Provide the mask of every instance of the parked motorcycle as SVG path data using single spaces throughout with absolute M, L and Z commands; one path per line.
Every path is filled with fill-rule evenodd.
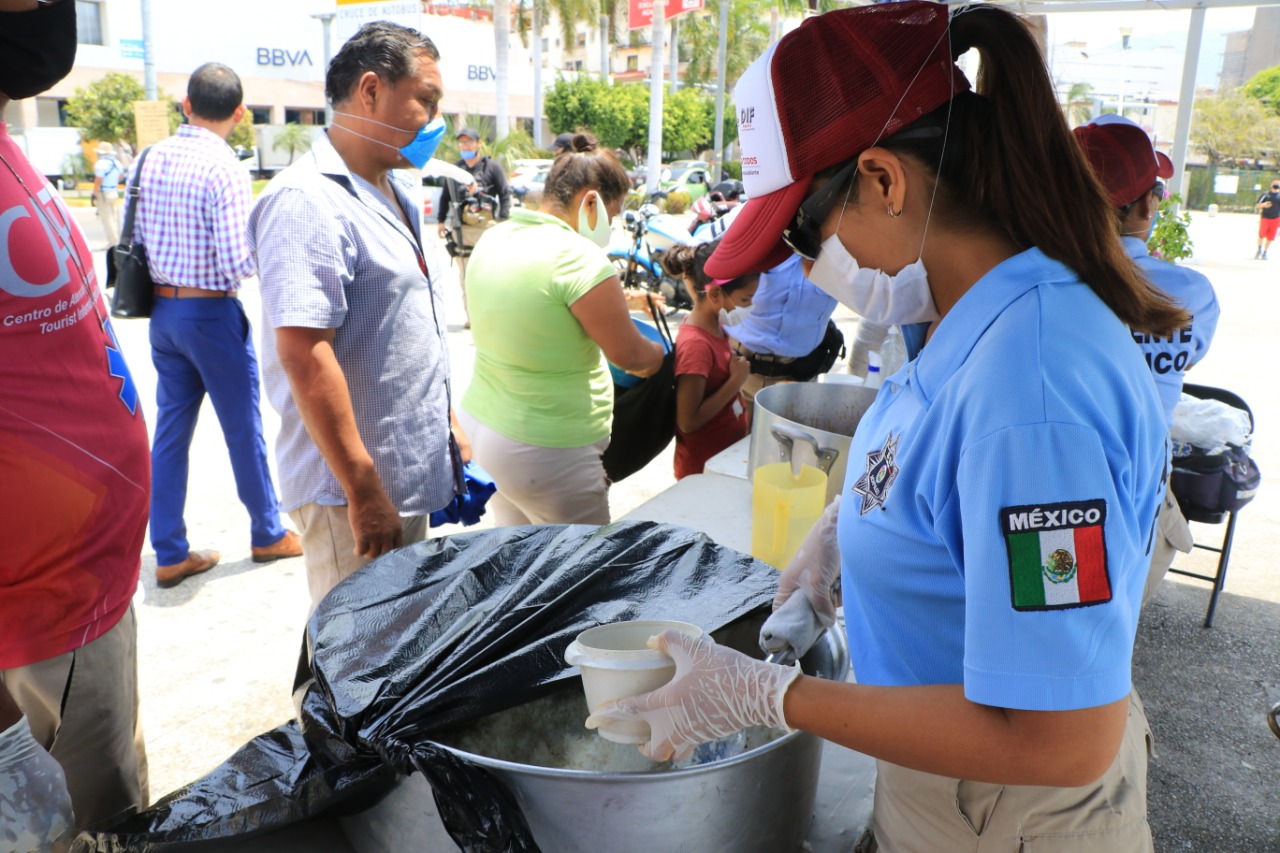
M 693 301 L 682 280 L 666 273 L 661 264 L 661 254 L 675 245 L 691 243 L 691 237 L 681 217 L 663 214 L 655 204 L 645 203 L 638 211 L 625 211 L 623 219 L 625 228 L 632 237 L 627 248 L 615 247 L 609 248 L 609 255 L 625 288 L 640 288 L 661 294 L 671 308 L 691 309 Z

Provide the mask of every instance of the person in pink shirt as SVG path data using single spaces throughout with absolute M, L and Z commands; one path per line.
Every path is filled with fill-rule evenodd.
M 0 544 L 0 695 L 0 724 L 0 844 L 6 849 L 48 849 L 65 827 L 67 789 L 78 829 L 108 825 L 148 804 L 147 767 L 138 712 L 137 631 L 132 601 L 137 586 L 151 489 L 147 433 L 137 391 L 113 331 L 86 239 L 57 192 L 26 158 L 0 121 Z M 0 120 L 9 102 L 33 97 L 53 86 L 73 68 L 77 44 L 75 0 L 0 0 Z M 65 789 L 48 759 L 50 753 L 65 776 Z

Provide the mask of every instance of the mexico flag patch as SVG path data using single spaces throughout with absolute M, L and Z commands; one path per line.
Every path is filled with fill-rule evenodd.
M 1106 505 L 1104 500 L 1087 501 L 1005 508 L 1000 511 L 1000 519 L 1009 554 L 1012 604 L 1015 610 L 1024 611 L 1059 609 L 1094 605 L 1110 601 L 1112 596 L 1108 573 L 1104 537 Z

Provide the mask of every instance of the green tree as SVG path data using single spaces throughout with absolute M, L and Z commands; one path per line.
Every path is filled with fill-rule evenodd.
M 110 142 L 126 141 L 131 147 L 136 147 L 136 128 L 134 119 L 133 102 L 146 99 L 143 84 L 129 74 L 112 71 L 85 87 L 78 87 L 67 101 L 66 108 L 67 119 L 71 126 L 80 128 L 88 139 Z M 170 131 L 175 132 L 182 119 L 176 109 L 170 113 Z M 172 100 L 161 90 L 157 99 L 168 101 Z
M 1190 215 L 1180 208 L 1183 199 L 1177 194 L 1173 194 L 1160 202 L 1157 218 L 1148 243 L 1151 255 L 1172 262 L 1193 256 L 1193 244 L 1189 235 Z
M 685 82 L 690 85 L 715 85 L 717 78 L 719 16 L 721 2 L 730 2 L 726 63 L 726 86 L 730 92 L 740 76 L 755 58 L 763 54 L 768 47 L 769 29 L 762 14 L 758 0 L 707 0 L 705 13 L 692 13 L 683 17 L 679 33 L 682 54 L 688 57 Z
M 662 140 L 664 150 L 668 152 L 696 151 L 710 147 L 713 143 L 714 129 L 714 102 L 706 93 L 696 89 L 687 87 L 665 95 L 663 102 L 663 123 Z M 647 145 L 647 127 L 645 139 Z
M 1252 160 L 1280 150 L 1280 117 L 1266 110 L 1262 103 L 1237 91 L 1228 94 L 1200 99 L 1195 104 L 1190 135 L 1190 142 L 1205 154 L 1213 172 L 1221 163 L 1240 159 Z
M 291 164 L 296 154 L 308 151 L 312 143 L 312 126 L 305 126 L 295 122 L 290 122 L 276 135 L 272 144 L 273 150 L 283 150 L 288 152 Z
M 1276 114 L 1280 114 L 1280 66 L 1273 66 L 1257 73 L 1241 87 L 1245 95 L 1262 103 L 1265 108 Z
M 256 143 L 253 127 L 253 114 L 249 109 L 245 109 L 240 121 L 229 136 L 228 143 L 234 148 L 252 148 Z
M 1093 116 L 1094 100 L 1092 96 L 1093 86 L 1088 83 L 1078 82 L 1071 85 L 1067 94 L 1066 112 L 1068 121 L 1073 127 L 1087 123 Z
M 607 147 L 633 150 L 644 145 L 647 139 L 648 91 L 646 87 L 627 85 L 612 86 L 596 78 L 581 75 L 572 80 L 561 77 L 547 92 L 545 110 L 552 133 L 572 131 L 581 128 L 589 130 Z

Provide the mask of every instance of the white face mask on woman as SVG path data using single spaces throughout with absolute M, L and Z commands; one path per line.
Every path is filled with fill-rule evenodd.
M 609 244 L 611 232 L 609 218 L 603 199 L 598 192 L 592 190 L 585 194 L 579 210 L 577 232 L 583 236 L 589 239 L 601 248 L 606 248 Z M 593 195 L 596 200 L 596 223 L 594 227 L 589 226 L 589 216 L 587 206 L 587 201 Z
M 881 270 L 861 267 L 844 246 L 836 233 L 822 243 L 818 256 L 807 277 L 815 285 L 871 323 L 889 326 L 933 321 L 939 318 L 928 283 L 927 275 L 922 258 L 905 267 L 895 276 Z

